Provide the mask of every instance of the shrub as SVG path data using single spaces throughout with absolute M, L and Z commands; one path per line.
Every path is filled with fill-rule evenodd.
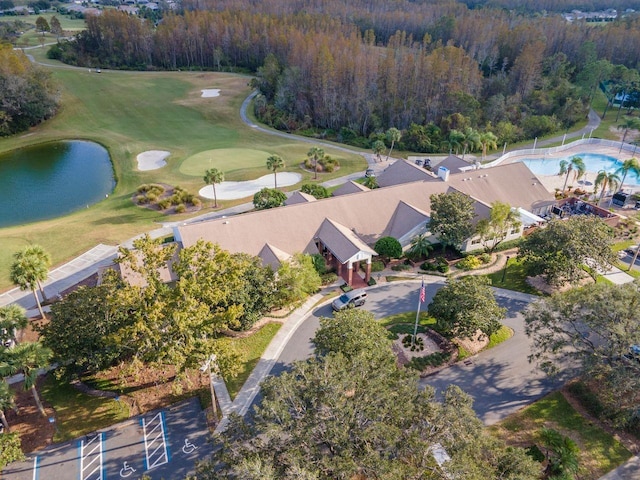
M 329 272 L 321 275 L 321 280 L 323 285 L 327 285 L 331 284 L 337 280 L 338 278 L 337 274 L 333 272 Z
M 197 207 L 201 206 L 202 203 L 200 199 L 196 197 L 195 197 L 191 200 L 191 204 L 195 207 Z
M 473 255 L 469 255 L 458 262 L 456 265 L 457 268 L 467 271 L 475 269 L 482 265 L 482 261 L 478 257 Z
M 186 212 L 186 208 L 185 204 L 181 203 L 182 204 L 177 205 L 175 210 L 177 214 L 178 213 L 182 213 Z
M 12 462 L 24 460 L 25 457 L 21 448 L 21 442 L 18 433 L 4 433 L 0 435 L 0 469 L 3 469 L 7 465 Z
M 374 260 L 371 264 L 371 272 L 378 272 L 383 271 L 385 267 L 383 262 L 378 260 Z
M 401 271 L 410 270 L 411 268 L 411 266 L 406 264 L 398 264 L 400 265 L 395 265 L 390 268 L 394 271 Z
M 487 253 L 483 253 L 478 256 L 478 257 L 481 261 L 483 264 L 487 264 L 491 262 L 491 255 Z
M 438 264 L 434 262 L 431 262 L 427 261 L 420 265 L 420 269 L 426 271 L 436 271 L 438 267 Z
M 330 196 L 329 191 L 324 186 L 317 184 L 303 184 L 301 188 L 301 192 L 314 196 L 316 199 L 327 198 Z
M 154 203 L 157 201 L 158 197 L 155 193 L 151 192 L 150 192 L 146 194 L 146 201 L 150 203 Z
M 349 285 L 345 283 L 346 284 L 341 285 L 340 288 L 345 293 L 350 291 L 354 289 Z
M 315 269 L 318 274 L 321 275 L 325 274 L 327 271 L 326 261 L 324 257 L 320 254 L 318 253 L 319 254 L 315 254 L 311 255 L 312 261 Z
M 413 335 L 406 335 L 402 340 L 403 345 L 405 348 L 409 348 L 413 351 L 420 351 L 424 350 L 424 340 L 420 337 L 416 336 L 415 343 L 413 341 Z
M 449 360 L 451 355 L 450 352 L 435 352 L 427 356 L 421 357 L 416 357 L 411 360 L 406 366 L 413 369 L 420 371 L 424 370 L 428 366 L 436 367 L 445 363 Z
M 367 285 L 372 286 L 377 284 L 377 281 L 372 277 L 370 277 L 367 283 Z
M 393 258 L 400 258 L 402 255 L 402 246 L 398 240 L 389 236 L 380 238 L 374 245 L 374 250 L 380 255 L 384 257 Z
M 441 273 L 447 273 L 449 270 L 449 265 L 447 264 L 439 264 L 437 267 L 437 271 Z
M 538 462 L 542 463 L 546 458 L 544 454 L 537 445 L 531 445 L 525 449 L 525 453 L 533 459 Z
M 158 207 L 163 210 L 164 210 L 168 209 L 171 205 L 171 201 L 170 200 L 165 198 L 157 203 Z

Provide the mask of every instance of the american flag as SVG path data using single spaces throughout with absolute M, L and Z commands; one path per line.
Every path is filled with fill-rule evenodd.
M 420 291 L 420 302 L 423 303 L 425 302 L 426 297 L 426 293 L 425 289 L 424 280 L 422 280 L 422 283 Z

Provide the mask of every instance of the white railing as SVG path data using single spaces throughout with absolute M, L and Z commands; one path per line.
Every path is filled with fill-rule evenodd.
M 582 139 L 560 146 L 545 148 L 525 149 L 508 152 L 492 162 L 482 165 L 482 168 L 489 168 L 498 165 L 506 160 L 515 157 L 534 155 L 542 157 L 546 155 L 550 155 L 568 150 L 581 145 L 593 145 L 617 148 L 621 151 L 623 150 L 631 155 L 635 155 L 637 146 L 632 144 L 609 140 L 594 138 Z

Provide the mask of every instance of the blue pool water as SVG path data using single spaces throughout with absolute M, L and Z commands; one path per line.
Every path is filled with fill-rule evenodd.
M 601 169 L 610 172 L 614 172 L 621 166 L 622 162 L 614 157 L 601 154 L 585 153 L 581 153 L 564 158 L 568 161 L 575 156 L 581 157 L 588 172 L 598 173 Z M 557 175 L 560 169 L 559 163 L 563 158 L 533 158 L 521 160 L 521 162 L 525 163 L 533 173 L 540 175 Z M 634 185 L 640 185 L 640 181 L 634 174 L 630 172 L 625 179 L 625 184 Z M 622 178 L 622 174 L 618 175 Z

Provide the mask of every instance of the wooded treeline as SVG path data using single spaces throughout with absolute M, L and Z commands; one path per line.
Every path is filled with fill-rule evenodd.
M 538 17 L 524 16 L 501 9 L 472 9 L 457 1 L 428 2 L 336 2 L 308 1 L 184 0 L 182 13 L 166 15 L 158 26 L 123 13 L 105 10 L 101 16 L 87 18 L 87 29 L 72 43 L 58 45 L 50 55 L 72 64 L 126 68 L 245 70 L 259 73 L 257 84 L 263 95 L 256 103 L 256 112 L 261 119 L 279 129 L 316 132 L 324 130 L 344 141 L 360 137 L 362 146 L 369 147 L 369 136 L 395 126 L 405 133 L 401 148 L 427 152 L 454 149 L 450 134 L 470 128 L 493 132 L 500 144 L 543 135 L 569 127 L 584 118 L 598 82 L 610 77 L 613 64 L 621 64 L 615 75 L 625 77 L 626 67 L 636 68 L 640 61 L 640 20 L 630 18 L 604 25 L 569 24 L 559 16 Z
M 498 8 L 503 8 L 523 12 L 534 13 L 543 11 L 552 12 L 569 12 L 575 9 L 587 12 L 603 10 L 612 8 L 621 13 L 628 9 L 640 10 L 640 3 L 636 0 L 460 0 L 471 8 L 485 7 Z
M 58 93 L 49 73 L 32 64 L 22 52 L 14 51 L 10 44 L 0 44 L 0 136 L 8 135 L 25 130 L 52 116 L 57 110 Z

